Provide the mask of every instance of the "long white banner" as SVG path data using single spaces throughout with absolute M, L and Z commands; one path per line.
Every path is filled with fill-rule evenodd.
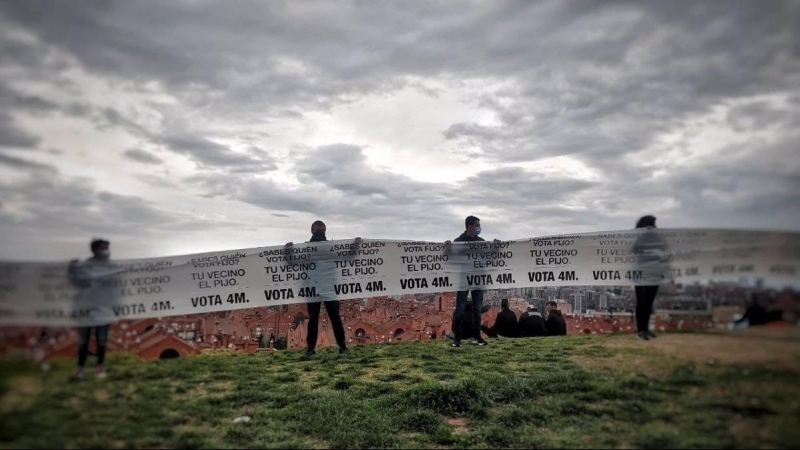
M 118 320 L 180 315 L 307 302 L 477 289 L 481 290 L 572 285 L 626 285 L 737 279 L 741 277 L 780 279 L 796 284 L 800 275 L 800 233 L 697 229 L 660 229 L 647 231 L 635 230 L 542 237 L 516 241 L 451 243 L 374 240 L 321 242 L 297 244 L 288 249 L 278 246 L 149 259 L 103 262 L 87 261 L 76 264 L 50 263 L 0 262 L 0 325 L 74 326 L 109 323 Z

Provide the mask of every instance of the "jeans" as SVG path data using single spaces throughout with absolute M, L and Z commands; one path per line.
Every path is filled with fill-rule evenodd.
M 330 320 L 338 346 L 345 349 L 346 345 L 345 333 L 340 313 L 340 301 L 325 301 L 324 304 Z M 321 310 L 322 302 L 307 303 L 309 318 L 307 338 L 307 347 L 311 350 L 315 349 L 317 342 L 319 317 Z
M 92 331 L 94 328 L 97 342 L 97 350 L 96 355 L 98 359 L 98 365 L 104 365 L 106 346 L 110 325 L 105 325 L 105 326 L 89 327 L 83 327 L 79 328 L 80 344 L 79 342 L 78 363 L 78 367 L 84 367 L 88 356 L 88 346 Z
M 462 327 L 461 325 L 466 306 L 468 296 L 471 291 L 458 291 L 457 295 L 455 312 L 452 325 L 454 336 L 456 340 L 461 340 L 462 336 Z M 471 290 L 472 302 L 472 334 L 475 339 L 481 339 L 481 329 L 480 327 L 481 311 L 483 300 L 483 291 L 479 290 Z
M 658 284 L 650 286 L 635 286 L 636 298 L 636 314 L 637 332 L 647 332 L 649 329 L 649 324 L 654 302 L 659 288 Z

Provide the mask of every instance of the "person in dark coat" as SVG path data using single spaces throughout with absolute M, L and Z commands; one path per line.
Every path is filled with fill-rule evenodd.
M 756 326 L 764 325 L 770 320 L 766 309 L 762 307 L 758 299 L 754 299 L 742 318 L 735 322 L 736 325 L 741 325 Z
M 309 315 L 307 334 L 307 346 L 306 357 L 310 357 L 314 355 L 318 337 L 319 319 L 323 303 L 328 314 L 330 321 L 339 350 L 339 354 L 345 354 L 349 351 L 346 345 L 346 338 L 343 324 L 340 313 L 340 300 L 326 300 L 322 302 L 313 302 L 307 303 L 307 308 Z M 326 226 L 324 222 L 317 220 L 312 224 L 311 229 L 312 236 L 308 242 L 322 242 L 327 241 L 326 232 Z M 287 251 L 293 247 L 293 243 L 290 242 L 285 245 Z M 360 243 L 362 238 L 356 238 L 355 242 Z
M 514 311 L 510 310 L 508 298 L 503 298 L 501 304 L 502 311 L 497 316 L 494 324 L 491 328 L 481 325 L 482 330 L 488 337 L 506 337 L 508 338 L 517 337 L 518 333 L 518 322 L 517 317 Z
M 472 301 L 468 301 L 465 305 L 465 312 L 461 319 L 461 326 L 462 332 L 466 335 L 474 335 L 475 331 L 472 312 L 474 306 Z M 489 305 L 482 305 L 480 310 L 478 313 L 479 316 L 489 310 Z
M 530 337 L 545 336 L 545 322 L 540 312 L 534 306 L 529 306 L 527 311 L 520 316 L 518 327 L 518 337 Z
M 462 337 L 474 337 L 473 343 L 477 345 L 484 346 L 488 344 L 482 337 L 480 331 L 480 321 L 481 307 L 483 304 L 483 289 L 473 289 L 471 290 L 457 291 L 456 307 L 453 319 L 452 326 L 453 332 L 455 337 L 451 345 L 454 347 L 460 347 Z M 465 231 L 452 242 L 481 242 L 485 240 L 479 236 L 481 232 L 481 226 L 480 219 L 475 216 L 468 216 L 465 220 Z M 465 307 L 469 296 L 476 308 L 471 311 L 472 323 L 470 330 L 472 330 L 472 334 L 465 332 L 461 326 L 465 312 Z M 452 252 L 451 241 L 445 241 L 446 253 Z M 501 242 L 496 238 L 493 243 L 497 245 Z
M 545 323 L 545 336 L 559 336 L 567 334 L 567 326 L 563 315 L 557 306 L 557 303 L 553 301 L 549 301 L 546 305 L 546 309 L 547 317 Z

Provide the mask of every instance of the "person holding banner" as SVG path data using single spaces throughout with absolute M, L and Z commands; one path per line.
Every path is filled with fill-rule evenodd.
M 80 380 L 84 378 L 84 368 L 89 352 L 89 341 L 94 330 L 96 338 L 97 371 L 96 376 L 101 379 L 106 378 L 107 374 L 104 364 L 106 348 L 110 325 L 113 317 L 112 305 L 114 296 L 112 284 L 104 281 L 113 271 L 110 260 L 110 243 L 102 239 L 96 239 L 91 242 L 90 246 L 93 256 L 81 264 L 77 259 L 71 261 L 69 267 L 69 277 L 71 282 L 80 289 L 77 298 L 79 307 L 92 309 L 94 319 L 101 321 L 108 320 L 108 322 L 100 325 L 79 328 L 79 341 L 78 364 L 75 377 Z
M 319 317 L 321 312 L 321 308 L 323 303 L 330 319 L 336 341 L 339 348 L 339 354 L 344 354 L 349 351 L 346 344 L 346 338 L 343 324 L 340 313 L 340 301 L 336 300 L 307 303 L 309 318 L 307 332 L 307 350 L 305 356 L 310 357 L 314 356 L 318 337 Z M 327 241 L 326 234 L 326 226 L 324 222 L 317 220 L 312 224 L 311 228 L 312 238 L 307 242 L 322 242 Z M 293 245 L 291 241 L 284 246 L 289 250 Z M 355 241 L 360 242 L 362 238 L 358 237 Z M 332 272 L 330 275 L 335 276 Z M 287 261 L 289 257 L 287 253 Z
M 636 310 L 637 338 L 644 341 L 657 337 L 654 333 L 649 330 L 649 325 L 655 299 L 659 289 L 659 284 L 662 279 L 668 257 L 666 243 L 656 229 L 656 218 L 650 214 L 642 217 L 637 221 L 636 229 L 646 229 L 638 237 L 634 244 L 633 252 L 636 256 L 637 268 L 641 273 L 643 279 L 653 284 L 635 286 L 636 300 Z
M 479 289 L 473 289 L 470 291 L 457 291 L 456 307 L 452 325 L 454 336 L 452 347 L 461 347 L 462 331 L 461 320 L 465 313 L 465 309 L 468 297 L 471 291 L 472 307 L 472 325 L 471 330 L 474 338 L 473 343 L 480 346 L 484 346 L 488 344 L 481 336 L 481 310 L 483 303 L 483 291 Z M 481 230 L 480 219 L 474 216 L 468 216 L 465 220 L 465 231 L 453 241 L 456 242 L 465 242 L 486 241 L 479 237 Z M 445 242 L 446 248 L 446 252 L 451 252 L 451 240 Z M 493 243 L 498 246 L 501 242 L 496 238 Z

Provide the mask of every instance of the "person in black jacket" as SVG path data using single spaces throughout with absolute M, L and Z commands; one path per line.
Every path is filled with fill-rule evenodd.
M 518 322 L 516 314 L 509 307 L 509 300 L 505 297 L 501 302 L 501 311 L 497 316 L 494 324 L 491 328 L 481 325 L 481 329 L 487 336 L 496 338 L 499 337 L 504 337 L 509 338 L 516 337 L 518 333 Z
M 471 296 L 473 305 L 472 312 L 472 325 L 471 330 L 474 338 L 473 343 L 482 346 L 489 344 L 481 337 L 481 322 L 480 317 L 483 304 L 483 291 L 478 289 L 472 289 Z M 452 324 L 454 339 L 452 345 L 454 347 L 460 347 L 463 334 L 461 324 L 470 291 L 458 291 L 457 295 L 456 308 Z M 479 237 L 481 230 L 480 219 L 474 216 L 468 216 L 465 220 L 465 231 L 457 238 L 453 241 L 460 242 L 486 241 Z M 450 248 L 451 241 L 444 242 L 448 252 Z M 500 240 L 494 239 L 495 245 L 499 244 Z
M 546 305 L 546 309 L 547 317 L 545 323 L 545 336 L 552 336 L 567 335 L 567 330 L 566 323 L 562 313 L 557 307 L 557 303 L 553 301 L 549 301 Z
M 520 337 L 530 337 L 545 336 L 545 322 L 540 312 L 534 306 L 529 306 L 527 311 L 520 316 L 518 328 Z
M 767 310 L 762 306 L 757 298 L 754 298 L 751 304 L 747 309 L 743 317 L 733 323 L 737 325 L 757 326 L 764 325 L 769 322 L 769 316 Z
M 325 308 L 328 314 L 337 344 L 339 348 L 339 354 L 344 354 L 348 352 L 345 333 L 340 313 L 340 301 L 336 300 L 324 301 Z M 310 357 L 314 355 L 318 336 L 318 326 L 321 309 L 323 302 L 312 302 L 307 304 L 309 316 L 307 335 L 307 346 L 306 357 Z M 323 221 L 317 220 L 312 224 L 311 228 L 312 236 L 309 242 L 318 242 L 327 241 L 326 234 L 326 226 Z M 284 246 L 289 250 L 293 245 L 291 241 Z M 355 241 L 360 242 L 362 238 L 356 238 Z

